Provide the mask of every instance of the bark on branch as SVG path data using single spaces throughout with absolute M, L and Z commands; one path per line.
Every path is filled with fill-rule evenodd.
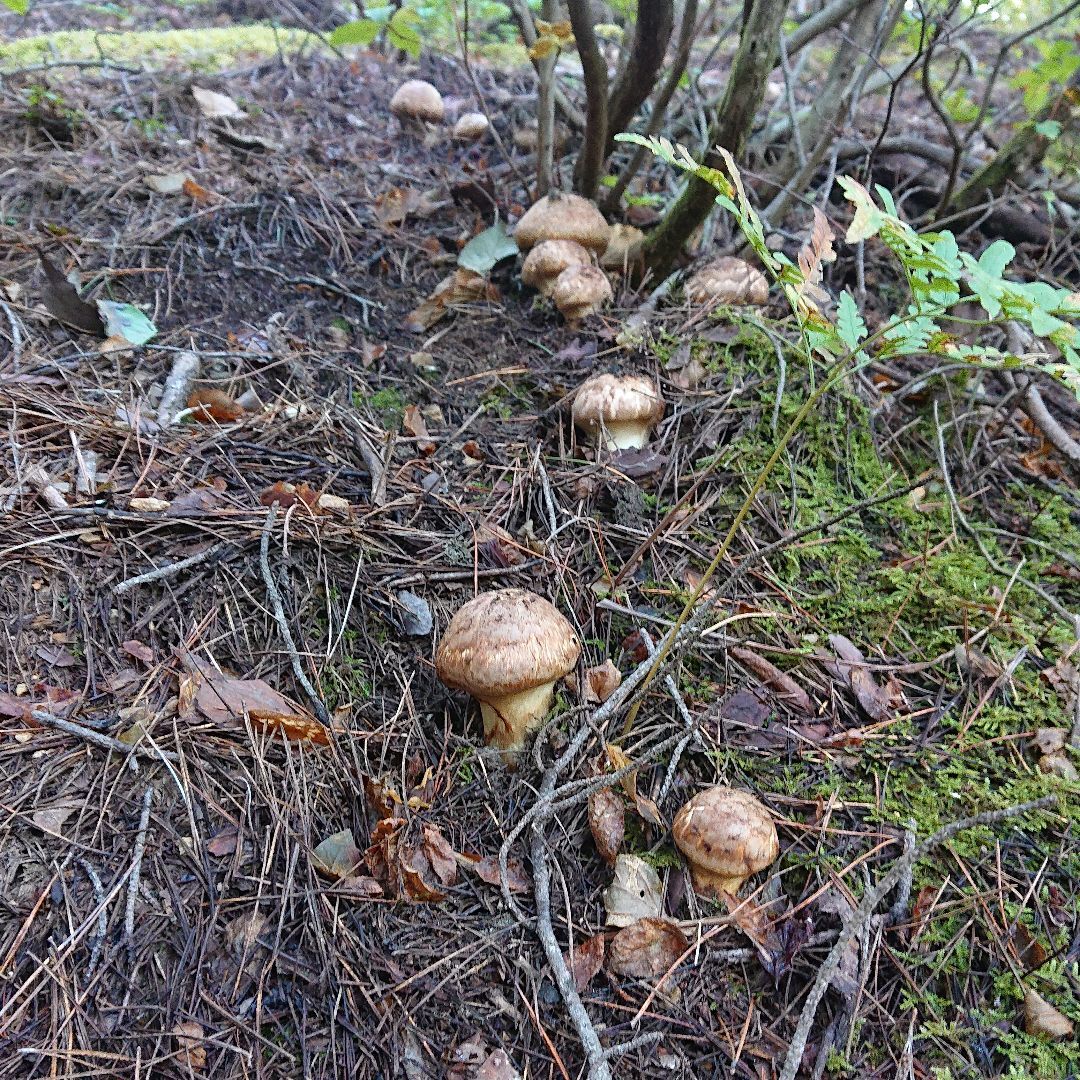
M 596 38 L 590 0 L 568 0 L 568 11 L 582 66 L 586 97 L 586 122 L 582 145 L 575 167 L 574 179 L 577 192 L 592 199 L 597 189 L 606 154 L 607 136 L 607 65 Z

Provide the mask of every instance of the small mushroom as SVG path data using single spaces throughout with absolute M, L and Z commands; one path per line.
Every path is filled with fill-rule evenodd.
M 610 228 L 593 202 L 574 194 L 554 192 L 535 202 L 519 220 L 514 231 L 514 237 L 521 251 L 527 250 L 544 240 L 558 239 L 573 240 L 589 250 L 601 255 L 607 247 Z
M 601 266 L 607 269 L 624 272 L 639 260 L 645 236 L 641 230 L 631 225 L 615 224 L 610 229 L 608 244 L 600 260 Z
M 463 142 L 475 142 L 481 140 L 487 135 L 490 125 L 488 119 L 483 113 L 469 112 L 461 115 L 455 123 L 452 134 L 455 140 Z
M 590 378 L 579 387 L 574 397 L 572 411 L 573 423 L 591 437 L 601 440 L 606 449 L 639 449 L 645 446 L 653 429 L 663 414 L 664 402 L 657 387 L 649 378 L 637 375 L 619 376 L 611 374 L 603 374 Z
M 551 293 L 555 305 L 570 325 L 575 327 L 583 318 L 595 313 L 612 300 L 613 294 L 609 281 L 601 270 L 593 266 L 576 266 L 564 270 L 556 280 Z
M 495 746 L 511 759 L 524 748 L 528 735 L 543 723 L 551 704 L 555 683 L 575 667 L 582 648 L 574 628 L 549 601 L 527 590 L 510 588 L 480 594 L 463 605 L 453 616 L 441 640 L 435 658 L 437 676 L 447 685 L 467 692 L 479 701 L 487 744 Z
M 390 110 L 393 115 L 403 122 L 440 123 L 444 116 L 444 106 L 442 97 L 437 88 L 430 83 L 422 80 L 408 80 L 400 86 L 391 99 Z
M 534 288 L 544 296 L 550 296 L 558 278 L 567 268 L 587 266 L 591 265 L 592 258 L 588 250 L 575 241 L 569 240 L 544 240 L 534 246 L 526 257 L 522 266 L 521 279 L 524 285 Z
M 676 816 L 672 828 L 675 843 L 688 861 L 695 890 L 706 897 L 720 899 L 722 894 L 734 895 L 750 876 L 768 867 L 779 855 L 779 843 L 776 828 L 768 812 L 760 802 L 747 792 L 717 785 L 700 793 L 683 806 Z
M 725 305 L 764 305 L 768 299 L 768 282 L 761 272 L 743 260 L 730 256 L 721 258 L 704 266 L 689 279 L 685 288 L 686 297 L 693 303 L 710 307 Z

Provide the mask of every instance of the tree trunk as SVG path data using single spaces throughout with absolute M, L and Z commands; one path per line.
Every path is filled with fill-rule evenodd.
M 633 42 L 625 65 L 615 82 L 607 106 L 607 126 L 605 157 L 610 155 L 614 146 L 614 136 L 628 128 L 636 112 L 652 92 L 664 59 L 673 28 L 674 16 L 674 0 L 639 0 Z
M 595 195 L 606 155 L 607 123 L 607 65 L 596 38 L 590 0 L 568 0 L 568 11 L 582 65 L 586 97 L 586 125 L 581 147 L 575 166 L 574 181 L 577 191 L 588 199 Z
M 762 102 L 768 77 L 777 62 L 779 52 L 778 37 L 787 6 L 787 0 L 754 0 L 745 23 L 721 104 L 709 130 L 709 147 L 719 145 L 729 150 L 737 161 L 742 157 L 755 116 Z M 650 237 L 645 248 L 646 265 L 660 280 L 669 273 L 689 236 L 705 219 L 715 202 L 717 192 L 705 182 L 692 175 L 683 192 Z M 706 165 L 723 169 L 723 159 L 711 148 L 706 157 Z

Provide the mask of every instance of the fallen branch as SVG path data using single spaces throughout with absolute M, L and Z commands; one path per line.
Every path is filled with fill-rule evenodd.
M 157 760 L 178 761 L 179 757 L 174 753 L 156 748 L 146 749 L 137 744 L 129 745 L 117 739 L 41 710 L 31 710 L 31 717 L 39 722 L 62 732 L 76 736 L 100 748 L 127 756 L 132 755 Z
M 161 566 L 121 582 L 113 590 L 115 595 L 123 595 L 142 585 L 149 584 L 177 574 L 191 567 L 205 563 L 232 545 L 227 542 L 221 542 L 184 559 Z
M 128 892 L 125 909 L 124 934 L 125 943 L 129 949 L 133 948 L 134 938 L 135 906 L 139 889 L 142 864 L 154 791 L 152 786 L 148 786 L 143 795 L 141 816 L 133 853 L 132 866 L 128 882 Z
M 1025 412 L 1052 445 L 1076 467 L 1080 469 L 1080 446 L 1050 412 L 1035 382 L 1029 382 L 1021 402 Z
M 188 351 L 177 354 L 175 358 L 158 406 L 157 421 L 163 427 L 171 426 L 175 421 L 177 415 L 185 406 L 200 368 L 200 360 L 197 354 Z
M 844 926 L 839 936 L 819 969 L 808 994 L 780 1074 L 780 1080 L 796 1080 L 817 1008 L 841 963 L 848 945 L 863 927 L 885 895 L 909 873 L 916 862 L 935 848 L 963 831 L 974 827 L 994 824 L 1032 811 L 1045 808 L 1057 802 L 1057 795 L 1051 795 L 1029 802 L 959 820 L 940 829 L 920 844 L 906 847 L 905 851 L 877 885 L 868 892 Z

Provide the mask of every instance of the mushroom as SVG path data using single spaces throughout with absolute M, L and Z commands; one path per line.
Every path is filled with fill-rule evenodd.
M 563 271 L 556 280 L 551 292 L 551 296 L 556 306 L 570 325 L 575 326 L 583 319 L 596 312 L 613 298 L 612 288 L 607 278 L 601 270 L 593 266 L 573 266 Z
M 768 867 L 779 855 L 779 843 L 776 828 L 768 812 L 760 802 L 747 792 L 717 785 L 700 793 L 683 806 L 676 816 L 672 828 L 675 843 L 688 861 L 695 890 L 706 897 L 720 899 L 722 894 L 734 895 L 750 876 Z
M 728 256 L 716 260 L 703 267 L 690 278 L 685 287 L 686 296 L 692 303 L 714 307 L 721 305 L 764 305 L 768 299 L 768 282 L 761 272 L 743 260 Z
M 521 277 L 522 283 L 537 290 L 544 296 L 550 296 L 554 288 L 557 279 L 567 268 L 587 266 L 591 265 L 592 258 L 588 250 L 574 240 L 544 240 L 535 245 L 526 257 L 522 266 Z
M 469 112 L 461 115 L 455 124 L 452 133 L 455 140 L 466 142 L 473 142 L 481 140 L 487 135 L 490 125 L 488 119 L 483 113 Z
M 423 122 L 438 123 L 442 121 L 444 116 L 444 106 L 442 96 L 436 87 L 424 80 L 408 80 L 400 86 L 391 99 L 390 110 L 393 115 L 403 122 Z
M 486 742 L 511 758 L 524 748 L 528 735 L 541 725 L 550 708 L 555 682 L 574 669 L 582 648 L 574 628 L 549 601 L 525 589 L 509 588 L 480 594 L 462 606 L 452 618 L 440 642 L 435 658 L 436 674 L 446 685 L 470 693 L 480 704 Z
M 601 267 L 622 272 L 637 262 L 640 257 L 645 235 L 641 230 L 633 226 L 622 224 L 614 224 L 610 229 L 608 244 L 600 260 Z
M 527 250 L 544 240 L 557 239 L 574 240 L 589 250 L 601 255 L 607 246 L 610 229 L 597 207 L 590 201 L 574 194 L 554 192 L 535 202 L 519 220 L 514 231 L 514 237 L 521 251 Z
M 578 388 L 572 406 L 573 423 L 592 437 L 600 439 L 608 450 L 632 448 L 639 449 L 645 446 L 653 428 L 663 414 L 664 404 L 658 389 L 649 378 L 637 375 L 619 376 L 611 374 L 602 374 L 589 379 Z

